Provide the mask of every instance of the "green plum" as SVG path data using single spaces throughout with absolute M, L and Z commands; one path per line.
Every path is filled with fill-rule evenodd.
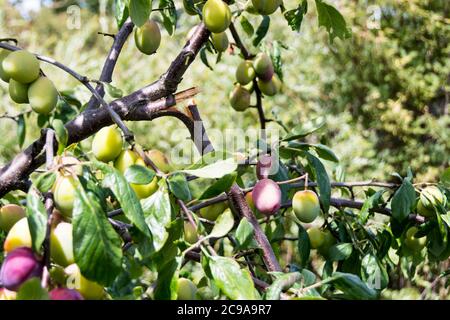
M 34 81 L 39 77 L 40 67 L 39 61 L 36 56 L 24 50 L 19 50 L 10 53 L 7 57 L 3 59 L 2 66 L 4 72 L 6 76 L 17 81 L 21 83 L 26 84 L 30 83 Z
M 122 150 L 123 144 L 123 140 L 120 131 L 114 126 L 108 126 L 110 127 L 105 127 L 98 131 L 95 136 L 92 143 L 92 150 L 94 155 L 97 160 L 104 162 L 108 162 L 113 160 L 118 157 Z
M 219 33 L 223 32 L 228 28 L 231 23 L 231 11 L 227 3 L 221 0 L 207 0 L 204 6 L 202 11 L 203 15 L 203 21 L 208 30 L 214 33 Z
M 158 24 L 152 20 L 148 20 L 145 24 L 135 30 L 134 37 L 137 48 L 144 54 L 148 55 L 155 54 L 160 45 L 161 41 L 161 33 Z
M 180 300 L 196 300 L 197 287 L 196 286 L 192 281 L 186 278 L 179 278 L 177 284 L 177 299 Z
M 298 219 L 302 222 L 306 223 L 310 223 L 314 221 L 318 217 L 320 213 L 320 206 L 319 199 L 315 192 L 310 190 L 300 191 L 296 192 L 292 200 L 292 207 L 295 214 Z
M 251 98 L 251 93 L 239 84 L 237 84 L 232 91 L 229 96 L 230 103 L 233 109 L 240 112 L 244 111 L 250 106 Z
M 31 248 L 32 242 L 30 230 L 28 224 L 27 218 L 25 217 L 14 224 L 11 229 L 10 229 L 4 242 L 4 249 L 5 253 L 8 253 L 19 247 L 27 247 Z
M 7 232 L 20 220 L 26 216 L 25 211 L 21 206 L 14 204 L 8 204 L 0 208 L 0 229 L 6 232 Z
M 50 243 L 51 247 L 50 252 L 52 260 L 57 264 L 63 267 L 66 267 L 74 263 L 73 243 L 72 232 L 72 224 L 64 222 L 60 222 L 51 232 Z
M 236 70 L 236 80 L 242 85 L 246 85 L 251 82 L 252 82 L 256 75 L 251 61 L 242 61 Z
M 226 32 L 222 32 L 220 33 L 212 33 L 211 36 L 213 44 L 215 48 L 218 52 L 224 52 L 228 49 L 229 43 L 229 41 Z
M 28 91 L 28 97 L 31 108 L 36 112 L 40 114 L 48 114 L 52 112 L 55 108 L 57 104 L 58 100 L 58 92 L 53 83 L 53 82 L 46 77 L 40 77 L 29 86 Z

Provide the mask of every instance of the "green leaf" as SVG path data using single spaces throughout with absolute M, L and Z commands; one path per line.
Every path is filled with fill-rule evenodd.
M 128 7 L 129 13 L 133 22 L 137 27 L 141 27 L 149 18 L 151 12 L 152 6 L 152 1 L 150 0 L 128 0 Z
M 121 98 L 123 97 L 123 91 L 120 89 L 112 85 L 111 83 L 107 82 L 102 82 L 103 85 L 105 89 L 105 91 L 108 95 L 110 97 L 114 99 Z
M 401 186 L 395 193 L 392 199 L 391 203 L 392 215 L 396 220 L 400 222 L 406 219 L 411 212 L 415 204 L 416 199 L 416 195 L 414 187 L 408 179 L 404 179 Z
M 145 185 L 151 183 L 155 176 L 155 172 L 152 170 L 143 166 L 139 165 L 133 165 L 126 169 L 126 170 L 124 175 L 127 181 L 130 183 L 141 185 Z
M 303 19 L 307 12 L 308 8 L 307 0 L 303 0 L 301 4 L 295 9 L 287 11 L 284 12 L 284 16 L 287 21 L 289 26 L 291 27 L 293 31 L 300 31 L 300 29 Z
M 252 37 L 255 31 L 252 25 L 249 21 L 245 16 L 241 15 L 240 22 L 241 26 L 248 37 Z
M 64 125 L 63 121 L 59 119 L 54 119 L 52 123 L 52 126 L 54 130 L 56 135 L 56 139 L 58 142 L 58 155 L 62 154 L 67 144 L 68 140 L 68 132 Z
M 338 157 L 335 154 L 328 146 L 321 144 L 314 144 L 312 146 L 317 153 L 319 157 L 325 160 L 326 160 L 338 163 L 339 161 Z
M 353 274 L 338 272 L 334 272 L 331 278 L 327 278 L 327 282 L 332 282 L 334 286 L 343 292 L 346 297 L 350 299 L 361 300 L 370 300 L 378 298 L 378 293 L 375 289 L 370 288 L 357 276 Z
M 224 192 L 228 192 L 229 190 L 236 180 L 237 174 L 235 171 L 234 173 L 228 174 L 224 176 L 218 180 L 206 190 L 203 193 L 199 198 L 199 200 L 208 199 L 208 198 L 212 198 L 221 194 Z
M 166 229 L 170 223 L 171 219 L 171 207 L 169 195 L 167 191 L 168 190 L 160 189 L 150 197 L 146 199 L 141 202 L 146 222 L 152 234 L 153 238 L 153 246 L 155 251 L 159 251 L 165 243 L 168 237 L 168 233 Z
M 237 162 L 232 158 L 224 160 L 220 160 L 212 164 L 207 165 L 200 168 L 191 170 L 187 169 L 180 171 L 200 178 L 221 178 L 226 175 L 234 172 L 237 168 Z
M 169 35 L 173 35 L 176 25 L 177 21 L 177 17 L 176 10 L 173 0 L 160 0 L 159 2 L 159 6 L 160 12 L 163 18 L 163 24 Z
M 118 235 L 109 222 L 103 209 L 97 197 L 91 192 L 85 189 L 80 182 L 75 189 L 76 195 L 74 202 L 74 206 L 72 219 L 73 229 L 73 247 L 75 260 L 80 269 L 82 275 L 88 279 L 93 280 L 106 286 L 111 284 L 120 272 L 122 259 L 121 241 Z
M 221 214 L 219 215 L 211 232 L 208 237 L 216 238 L 220 238 L 226 236 L 232 229 L 234 225 L 234 218 L 232 213 L 231 210 L 226 210 Z
M 320 201 L 323 207 L 324 213 L 328 212 L 330 204 L 331 194 L 331 186 L 329 177 L 322 162 L 317 158 L 309 153 L 307 153 L 307 157 L 308 161 L 311 166 L 313 171 L 314 177 L 317 181 L 320 194 Z
M 46 233 L 48 216 L 45 208 L 41 198 L 34 188 L 32 186 L 29 191 L 27 195 L 27 202 L 26 213 L 32 241 L 32 247 L 35 252 L 40 252 L 40 249 L 44 241 Z
M 302 267 L 306 267 L 309 261 L 311 247 L 310 246 L 310 240 L 308 234 L 304 228 L 299 224 L 298 223 L 299 233 L 299 237 L 297 246 L 298 246 L 300 264 Z
M 446 168 L 448 169 L 445 169 L 440 178 L 440 181 L 445 187 L 450 188 L 450 167 Z
M 22 147 L 24 143 L 26 135 L 26 125 L 25 121 L 24 116 L 22 113 L 17 119 L 17 132 L 19 147 Z
M 255 288 L 250 274 L 248 270 L 241 269 L 238 263 L 234 259 L 226 257 L 216 256 L 211 256 L 209 259 L 209 268 L 213 277 L 214 282 L 219 289 L 231 300 L 255 300 L 260 298 Z
M 363 225 L 364 224 L 366 223 L 369 216 L 370 210 L 377 206 L 380 201 L 381 199 L 382 201 L 382 196 L 386 191 L 385 189 L 381 189 L 375 193 L 365 200 L 363 206 L 360 211 L 360 221 Z
M 268 16 L 263 16 L 263 19 L 261 23 L 257 29 L 255 38 L 253 40 L 253 44 L 256 48 L 264 38 L 266 35 L 269 29 L 270 25 L 270 17 Z
M 353 248 L 351 243 L 341 243 L 332 246 L 329 251 L 329 254 L 330 260 L 334 261 L 338 261 L 345 260 L 350 257 L 351 253 L 352 255 Z
M 118 27 L 121 28 L 124 23 L 129 16 L 129 14 L 127 4 L 127 0 L 115 0 L 115 16 Z
M 33 181 L 33 185 L 42 193 L 44 193 L 49 192 L 52 188 L 56 180 L 56 173 L 49 171 L 48 171 L 41 174 Z
M 294 140 L 305 137 L 317 131 L 323 127 L 326 123 L 325 118 L 323 117 L 319 117 L 312 120 L 294 127 L 283 139 L 283 141 L 289 141 Z
M 339 11 L 329 4 L 325 3 L 321 0 L 317 0 L 315 1 L 318 13 L 318 17 L 319 27 L 324 26 L 329 34 L 331 43 L 335 37 L 337 37 L 343 40 L 351 36 L 349 29 L 347 27 L 345 20 Z
M 48 293 L 41 285 L 41 282 L 39 278 L 34 277 L 28 280 L 24 283 L 21 286 L 17 294 L 16 300 L 50 300 Z
M 301 274 L 298 272 L 295 272 L 291 273 L 287 273 L 277 277 L 277 279 L 267 288 L 266 293 L 266 300 L 280 300 L 280 295 L 283 290 L 286 290 L 293 286 L 294 284 L 302 278 Z
M 145 221 L 143 212 L 139 200 L 130 185 L 118 170 L 104 163 L 96 161 L 93 165 L 105 174 L 102 184 L 105 188 L 109 188 L 113 193 L 119 202 L 126 217 L 146 236 L 151 238 L 151 233 Z
M 181 257 L 177 257 L 171 260 L 170 260 L 163 265 L 158 267 L 158 276 L 154 295 L 156 300 L 172 300 L 176 298 L 177 275 L 176 277 L 177 272 L 181 266 L 182 261 Z
M 200 58 L 204 65 L 209 68 L 209 69 L 213 71 L 213 69 L 210 64 L 207 57 L 207 52 L 206 47 L 203 47 L 200 52 Z
M 386 288 L 389 282 L 389 277 L 387 272 L 385 268 L 379 259 L 375 255 L 369 254 L 362 259 L 361 264 L 361 275 L 363 280 L 372 288 L 377 290 L 381 290 Z
M 247 218 L 243 217 L 240 222 L 236 230 L 235 236 L 238 243 L 237 249 L 242 249 L 247 247 L 251 242 L 253 238 L 254 230 L 253 225 L 249 222 Z
M 168 179 L 168 183 L 171 191 L 175 197 L 185 202 L 189 202 L 192 198 L 191 192 L 187 181 L 185 176 L 183 174 L 179 173 L 175 173 L 171 175 L 170 175 Z

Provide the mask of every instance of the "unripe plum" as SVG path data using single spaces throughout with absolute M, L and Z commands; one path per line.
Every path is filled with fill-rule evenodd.
M 213 44 L 215 48 L 218 52 L 223 52 L 227 50 L 229 45 L 229 41 L 226 32 L 222 32 L 220 33 L 212 33 L 211 35 Z
M 271 80 L 267 81 L 268 82 L 263 81 L 260 79 L 258 79 L 258 86 L 261 91 L 264 95 L 270 96 L 274 96 L 275 95 L 280 91 L 281 87 L 281 82 L 276 74 L 274 74 Z
M 26 216 L 25 211 L 23 208 L 15 204 L 9 204 L 0 208 L 0 229 L 6 232 L 8 232 L 18 221 Z
M 41 277 L 43 269 L 42 259 L 35 254 L 30 248 L 24 247 L 20 247 L 8 253 L 4 261 L 0 271 L 0 280 L 3 286 L 8 290 L 17 291 L 24 282 L 33 277 Z
M 272 155 L 266 154 L 261 156 L 260 156 L 256 165 L 256 172 L 257 178 L 261 180 L 262 179 L 268 178 L 268 177 L 271 173 L 273 161 Z
M 123 150 L 115 160 L 114 163 L 114 167 L 118 170 L 123 174 L 124 174 L 129 167 L 135 164 L 139 157 L 137 153 L 130 149 L 125 149 L 127 150 Z
M 259 79 L 266 82 L 271 80 L 274 74 L 274 69 L 273 64 L 271 59 L 266 53 L 262 52 L 260 52 L 255 58 L 253 62 L 253 64 L 255 72 Z
M 134 184 L 131 183 L 130 185 L 135 192 L 138 198 L 141 199 L 145 199 L 149 197 L 157 191 L 159 187 L 158 184 L 158 180 L 156 176 L 155 176 L 152 181 L 148 184 L 144 185 Z
M 436 206 L 441 205 L 445 205 L 446 203 L 446 198 L 442 191 L 437 187 L 435 186 L 428 186 L 421 191 L 420 197 L 420 201 L 425 208 L 432 209 Z
M 205 4 L 202 11 L 203 15 L 203 19 L 204 23 L 208 30 L 214 33 L 219 33 L 224 31 L 228 28 L 231 23 L 231 11 L 228 5 L 224 1 L 220 0 L 208 0 Z
M 98 131 L 95 136 L 92 143 L 92 150 L 94 155 L 97 160 L 104 162 L 108 162 L 114 160 L 121 153 L 123 145 L 122 137 L 118 129 L 113 126 L 108 126 L 110 127 L 105 127 Z
M 28 97 L 31 108 L 36 112 L 40 114 L 48 114 L 54 110 L 57 104 L 58 100 L 58 92 L 53 83 L 53 82 L 46 77 L 41 77 L 33 82 L 30 86 L 28 90 Z
M 196 300 L 197 287 L 196 286 L 192 281 L 186 278 L 179 278 L 177 282 L 177 299 L 180 300 Z
M 73 245 L 72 230 L 72 224 L 64 222 L 60 222 L 51 232 L 50 245 L 51 245 L 50 252 L 52 260 L 57 264 L 66 267 L 69 265 L 74 263 Z
M 258 211 L 266 215 L 273 215 L 278 211 L 281 206 L 281 191 L 277 183 L 272 180 L 268 179 L 262 179 L 257 182 L 252 192 L 253 200 Z
M 6 76 L 19 82 L 25 84 L 30 83 L 36 80 L 39 76 L 40 69 L 40 65 L 38 59 L 32 54 L 24 50 L 19 50 L 10 53 L 2 62 L 3 71 L 5 72 Z
M 325 240 L 325 236 L 324 232 L 321 231 L 320 228 L 314 227 L 312 227 L 307 230 L 307 232 L 309 237 L 311 248 L 316 249 L 322 246 Z
M 160 45 L 161 41 L 161 33 L 158 24 L 152 20 L 148 20 L 145 24 L 140 27 L 138 27 L 135 31 L 134 37 L 137 48 L 144 54 L 148 55 L 155 54 Z
M 411 227 L 406 231 L 405 236 L 404 242 L 407 247 L 414 252 L 418 252 L 422 250 L 425 246 L 427 242 L 427 237 L 425 236 L 418 238 L 415 237 L 416 234 L 418 230 L 418 228 L 414 226 L 412 227 Z
M 1 79 L 6 82 L 9 82 L 10 78 L 8 74 L 4 71 L 2 64 L 3 64 L 3 60 L 10 54 L 10 51 L 4 49 L 0 49 L 0 79 Z
M 76 290 L 72 289 L 64 288 L 55 288 L 49 292 L 49 296 L 51 300 L 84 300 L 83 296 Z
M 251 61 L 242 61 L 236 70 L 236 79 L 241 85 L 245 85 L 251 82 L 255 78 L 256 74 Z
M 29 85 L 27 84 L 23 84 L 13 79 L 10 79 L 9 84 L 9 94 L 12 100 L 18 104 L 27 103 L 29 102 L 28 95 L 28 91 Z
M 75 190 L 77 186 L 77 180 L 70 176 L 59 176 L 56 181 L 53 189 L 55 206 L 60 211 L 63 216 L 67 217 L 71 217 L 73 209 L 75 196 Z
M 197 242 L 198 240 L 198 234 L 196 229 L 189 221 L 185 221 L 184 224 L 184 237 L 185 241 L 189 243 L 189 244 L 193 244 Z
M 4 252 L 8 253 L 19 247 L 27 247 L 31 248 L 32 244 L 31 234 L 29 229 L 28 222 L 26 217 L 25 217 L 16 222 L 9 231 L 7 236 L 4 242 Z
M 330 249 L 332 246 L 336 244 L 336 240 L 334 236 L 332 235 L 331 231 L 327 229 L 323 231 L 324 241 L 323 239 L 322 245 L 317 248 L 319 253 L 326 258 L 328 258 Z
M 257 12 L 263 15 L 269 15 L 275 12 L 281 4 L 282 0 L 252 0 L 253 7 L 257 10 Z
M 65 272 L 69 277 L 68 281 L 70 281 L 67 286 L 71 289 L 75 289 L 82 295 L 84 299 L 91 300 L 101 300 L 104 296 L 104 288 L 99 284 L 93 281 L 86 279 L 81 273 L 79 268 L 76 264 L 72 264 L 65 268 Z
M 314 191 L 309 190 L 300 191 L 296 192 L 292 200 L 292 207 L 295 214 L 298 219 L 302 222 L 307 223 L 311 223 L 317 218 L 320 213 L 320 206 L 319 199 Z
M 218 217 L 228 208 L 228 204 L 225 202 L 221 202 L 202 208 L 201 208 L 199 212 L 202 217 L 208 220 L 213 221 L 217 220 Z
M 230 103 L 233 109 L 237 111 L 243 111 L 247 109 L 250 105 L 251 95 L 249 91 L 248 91 L 239 84 L 237 84 L 234 88 L 229 97 Z
M 153 149 L 146 152 L 146 153 L 148 157 L 155 165 L 158 169 L 165 173 L 168 173 L 173 170 L 173 169 L 169 161 L 169 160 L 164 153 L 157 149 Z

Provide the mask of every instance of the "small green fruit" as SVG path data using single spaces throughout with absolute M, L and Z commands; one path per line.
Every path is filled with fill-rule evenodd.
M 256 74 L 251 61 L 242 61 L 236 70 L 236 79 L 241 85 L 245 85 L 251 82 L 255 78 Z
M 179 278 L 177 284 L 178 285 L 177 290 L 177 299 L 180 300 L 196 300 L 197 287 L 195 285 L 191 280 L 184 278 Z
M 405 245 L 414 252 L 420 252 L 425 246 L 427 241 L 427 237 L 425 236 L 424 236 L 420 238 L 416 238 L 415 236 L 418 230 L 418 228 L 414 226 L 408 229 L 405 234 Z
M 271 80 L 274 74 L 274 69 L 273 64 L 271 59 L 266 53 L 262 52 L 260 52 L 255 58 L 253 63 L 254 69 L 259 79 L 266 82 Z
M 53 82 L 46 77 L 41 77 L 33 82 L 30 86 L 28 90 L 28 97 L 31 108 L 36 112 L 40 114 L 48 114 L 54 110 L 57 104 L 58 100 L 58 92 L 53 83 Z
M 326 229 L 328 230 L 324 230 L 323 233 L 324 239 L 321 246 L 317 248 L 319 253 L 323 256 L 323 257 L 328 258 L 330 249 L 332 246 L 336 244 L 336 240 L 332 234 L 330 230 Z
M 165 173 L 168 173 L 173 170 L 168 158 L 166 157 L 164 153 L 159 150 L 155 149 L 153 149 L 146 152 L 146 153 L 148 157 L 155 165 L 158 169 Z
M 56 181 L 53 189 L 55 206 L 60 212 L 63 216 L 67 217 L 71 217 L 73 209 L 75 196 L 75 189 L 78 183 L 73 177 L 69 176 L 59 176 Z
M 262 93 L 267 96 L 273 96 L 275 95 L 280 91 L 281 87 L 281 82 L 276 74 L 274 74 L 271 80 L 267 82 L 263 81 L 260 79 L 258 79 L 258 86 Z
M 31 236 L 28 224 L 27 218 L 25 217 L 17 222 L 9 231 L 7 236 L 4 242 L 4 249 L 5 253 L 8 253 L 19 247 L 26 247 L 31 248 L 32 242 Z
M 155 53 L 159 47 L 161 42 L 161 33 L 158 24 L 152 20 L 148 20 L 145 24 L 135 30 L 134 36 L 136 45 L 139 50 L 146 55 L 150 55 Z
M 10 79 L 9 84 L 9 93 L 12 100 L 18 104 L 27 103 L 29 102 L 28 95 L 28 91 L 29 85 L 27 84 L 23 84 L 14 80 L 15 79 Z
M 217 218 L 228 208 L 228 204 L 225 202 L 220 202 L 210 206 L 202 208 L 199 212 L 202 217 L 208 220 L 212 221 L 216 221 Z
M 26 216 L 25 211 L 23 208 L 15 204 L 8 204 L 0 208 L 0 229 L 6 232 L 8 232 L 18 221 Z
M 10 51 L 4 49 L 0 49 L 0 79 L 1 79 L 6 82 L 9 82 L 10 78 L 10 77 L 4 70 L 2 64 L 3 64 L 3 60 L 10 54 Z
M 319 199 L 316 194 L 316 193 L 310 190 L 300 191 L 296 192 L 292 200 L 292 207 L 296 216 L 301 222 L 308 223 L 312 222 L 317 218 L 320 213 L 320 206 Z
M 19 82 L 25 84 L 30 83 L 36 80 L 39 76 L 40 69 L 40 65 L 38 59 L 32 54 L 24 50 L 19 50 L 10 53 L 2 62 L 3 71 L 5 72 L 6 76 Z
M 104 288 L 100 285 L 93 281 L 86 279 L 81 273 L 79 268 L 76 264 L 72 264 L 65 268 L 65 273 L 69 276 L 68 281 L 67 288 L 72 289 L 78 290 L 85 299 L 90 300 L 101 300 L 104 296 Z
M 215 48 L 218 52 L 224 52 L 228 49 L 229 43 L 229 41 L 226 32 L 222 32 L 220 33 L 212 33 L 211 35 L 213 44 Z
M 203 20 L 208 30 L 214 33 L 219 33 L 223 32 L 228 28 L 231 23 L 231 11 L 228 5 L 224 1 L 220 0 L 208 0 L 205 4 L 202 11 L 203 15 Z
M 113 126 L 109 126 L 101 129 L 95 136 L 92 143 L 92 150 L 94 155 L 97 160 L 104 162 L 108 162 L 114 160 L 121 153 L 123 145 L 122 137 L 118 129 Z
M 316 249 L 322 246 L 325 240 L 325 236 L 324 232 L 321 231 L 320 228 L 314 227 L 312 227 L 307 230 L 307 232 L 309 237 L 311 248 Z
M 252 0 L 253 7 L 257 10 L 257 12 L 263 15 L 269 15 L 275 12 L 281 4 L 282 0 Z
M 135 164 L 139 157 L 137 153 L 132 150 L 128 149 L 124 150 L 123 150 L 115 160 L 114 163 L 114 167 L 118 170 L 123 174 L 124 174 L 129 167 Z
M 67 267 L 69 265 L 74 263 L 73 245 L 72 230 L 72 224 L 64 222 L 60 222 L 51 232 L 50 243 L 51 247 L 50 251 L 52 260 L 57 264 L 63 267 Z
M 240 112 L 246 110 L 250 105 L 251 99 L 251 95 L 249 91 L 248 91 L 243 87 L 239 84 L 237 84 L 234 88 L 229 97 L 230 103 L 233 109 Z
M 193 244 L 197 242 L 198 240 L 198 236 L 196 228 L 188 221 L 185 221 L 184 224 L 184 237 L 185 241 L 189 243 L 189 244 Z

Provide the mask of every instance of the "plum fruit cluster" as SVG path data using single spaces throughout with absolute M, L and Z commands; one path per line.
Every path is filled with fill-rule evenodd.
M 41 75 L 40 70 L 40 63 L 36 56 L 25 50 L 19 50 L 11 52 L 4 49 L 0 49 L 0 78 L 9 84 L 9 94 L 12 100 L 19 104 L 24 104 L 29 103 L 33 111 L 46 115 L 52 112 L 56 107 L 58 100 L 58 92 L 52 81 L 46 77 Z

